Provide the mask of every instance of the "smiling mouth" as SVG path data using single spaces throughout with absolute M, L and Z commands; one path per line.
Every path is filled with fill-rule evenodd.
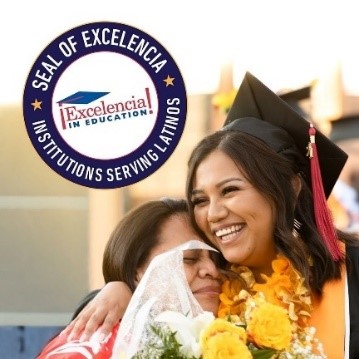
M 229 240 L 233 239 L 236 235 L 238 233 L 243 229 L 244 225 L 234 225 L 227 228 L 221 229 L 217 231 L 215 231 L 215 235 L 223 242 L 229 241 Z
M 221 292 L 221 287 L 213 286 L 208 286 L 210 287 L 205 287 L 197 290 L 192 293 L 194 294 L 206 294 L 219 295 Z

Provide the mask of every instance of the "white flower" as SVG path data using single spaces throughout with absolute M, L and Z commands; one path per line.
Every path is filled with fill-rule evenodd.
M 193 318 L 184 315 L 178 312 L 170 311 L 166 311 L 159 314 L 154 320 L 158 322 L 163 322 L 167 324 L 172 332 L 176 332 L 176 338 L 178 342 L 181 346 L 180 350 L 183 355 L 192 356 L 196 358 L 200 358 L 201 352 L 199 340 L 201 331 L 207 327 L 215 318 L 212 312 L 204 312 Z

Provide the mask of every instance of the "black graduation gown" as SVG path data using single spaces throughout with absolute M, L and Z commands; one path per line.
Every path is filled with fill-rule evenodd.
M 349 358 L 352 359 L 359 359 L 359 247 L 346 247 L 347 261 L 348 288 L 349 296 L 349 304 L 350 326 L 350 335 Z

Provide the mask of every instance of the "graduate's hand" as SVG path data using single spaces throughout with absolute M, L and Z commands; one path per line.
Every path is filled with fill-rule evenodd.
M 68 341 L 74 339 L 78 339 L 81 341 L 87 341 L 100 326 L 101 333 L 99 339 L 101 341 L 106 338 L 113 328 L 122 318 L 132 296 L 132 293 L 126 283 L 117 281 L 119 282 L 108 282 L 95 297 L 66 328 L 63 332 L 63 334 L 68 335 Z

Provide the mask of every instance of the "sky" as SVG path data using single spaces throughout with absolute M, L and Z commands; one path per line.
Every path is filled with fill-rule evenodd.
M 359 57 L 355 54 L 358 41 L 359 31 L 354 1 L 328 1 L 304 0 L 300 1 L 280 0 L 249 1 L 237 0 L 206 1 L 126 0 L 105 0 L 101 1 L 85 0 L 63 0 L 59 2 L 40 0 L 11 0 L 0 13 L 0 41 L 1 47 L 0 88 L 0 104 L 21 103 L 26 79 L 33 64 L 38 56 L 50 42 L 63 33 L 82 24 L 99 21 L 113 21 L 130 25 L 148 33 L 164 46 L 176 62 L 182 74 L 188 94 L 211 93 L 218 87 L 220 66 L 229 61 L 234 66 L 234 85 L 238 87 L 246 70 L 250 71 L 273 90 L 292 89 L 307 85 L 320 74 L 339 60 L 345 60 L 350 71 L 349 78 L 359 81 L 355 71 L 359 64 Z

